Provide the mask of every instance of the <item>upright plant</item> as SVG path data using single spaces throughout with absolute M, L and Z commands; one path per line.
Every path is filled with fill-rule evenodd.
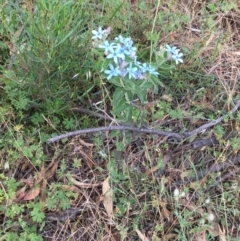
M 160 79 L 160 75 L 156 68 L 161 66 L 169 60 L 174 60 L 177 64 L 184 61 L 182 59 L 183 54 L 175 47 L 171 47 L 168 45 L 157 54 L 156 62 L 151 64 L 138 61 L 137 54 L 137 49 L 133 44 L 131 37 L 123 37 L 121 34 L 112 41 L 107 40 L 107 38 L 110 33 L 111 28 L 103 29 L 100 27 L 96 30 L 92 31 L 93 46 L 98 48 L 100 51 L 100 56 L 105 55 L 105 60 L 102 69 L 104 76 L 108 81 L 116 86 L 113 96 L 112 105 L 113 109 L 112 110 L 113 115 L 122 120 L 127 121 L 132 119 L 133 110 L 137 108 L 134 102 L 138 98 L 142 104 L 147 103 L 147 96 L 148 90 L 152 89 L 154 93 L 157 93 L 159 86 L 164 86 Z

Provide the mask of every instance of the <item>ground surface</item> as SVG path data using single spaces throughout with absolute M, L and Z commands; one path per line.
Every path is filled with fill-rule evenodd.
M 240 198 L 239 173 L 240 169 L 239 106 L 240 48 L 240 6 L 238 1 L 171 1 L 167 3 L 148 1 L 132 1 L 128 3 L 119 1 L 98 1 L 75 6 L 85 13 L 81 33 L 90 33 L 85 40 L 79 40 L 73 34 L 65 46 L 64 32 L 59 44 L 51 45 L 60 34 L 51 39 L 51 31 L 46 28 L 48 15 L 59 16 L 56 33 L 63 31 L 66 21 L 61 24 L 61 18 L 72 22 L 66 28 L 73 29 L 80 21 L 70 15 L 67 3 L 60 6 L 54 0 L 53 9 L 48 1 L 24 1 L 18 6 L 12 3 L 8 21 L 2 13 L 0 21 L 6 26 L 1 28 L 0 37 L 5 45 L 1 45 L 0 108 L 1 121 L 0 158 L 0 240 L 14 240 L 19 237 L 23 240 L 143 240 L 185 241 L 226 240 L 240 240 L 239 218 Z M 113 33 L 128 33 L 144 51 L 154 42 L 156 49 L 166 43 L 179 47 L 184 54 L 184 63 L 177 66 L 176 70 L 162 79 L 164 86 L 157 95 L 149 92 L 149 103 L 141 107 L 145 116 L 142 128 L 162 130 L 181 135 L 195 130 L 197 132 L 184 138 L 168 138 L 168 136 L 126 131 L 98 132 L 75 136 L 51 143 L 47 141 L 51 136 L 76 130 L 92 127 L 117 125 L 111 117 L 111 103 L 108 98 L 112 90 L 99 76 L 95 68 L 91 69 L 93 58 L 88 56 L 90 45 L 91 29 L 100 25 L 113 27 Z M 156 42 L 149 40 L 148 34 L 152 29 L 159 34 Z M 42 9 L 48 9 L 45 22 L 40 14 Z M 86 44 L 79 51 L 77 47 L 82 41 Z M 25 56 L 17 49 L 25 48 Z M 92 103 L 102 102 L 96 109 Z M 94 19 L 97 10 L 102 16 Z M 75 83 L 76 72 L 80 76 Z M 6 1 L 3 7 L 6 12 Z

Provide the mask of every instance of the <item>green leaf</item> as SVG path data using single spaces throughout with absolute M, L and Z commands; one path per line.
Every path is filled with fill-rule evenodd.
M 41 236 L 40 236 L 35 233 L 32 233 L 28 234 L 28 236 L 29 240 L 34 241 L 42 241 L 43 240 Z
M 123 110 L 125 110 L 130 106 L 126 103 L 126 99 L 125 98 L 120 100 L 119 100 L 117 105 L 114 105 L 113 108 L 113 113 L 116 115 L 120 114 Z
M 127 91 L 131 91 L 132 93 L 136 93 L 136 83 L 138 82 L 130 81 L 125 81 L 125 90 Z
M 42 204 L 44 203 L 29 203 L 29 207 L 31 207 L 32 205 L 33 209 L 30 213 L 33 221 L 39 223 L 40 223 L 44 220 L 45 216 L 45 215 L 42 211 L 44 205 Z
M 8 232 L 6 235 L 5 240 L 8 241 L 19 240 L 19 235 L 13 232 Z
M 67 130 L 70 130 L 75 128 L 75 120 L 72 118 L 65 118 L 63 122 L 64 125 Z
M 31 116 L 31 122 L 36 125 L 43 123 L 44 123 L 44 119 L 42 115 L 43 114 L 38 113 L 40 112 L 35 112 L 33 116 Z
M 118 78 L 113 78 L 107 81 L 111 83 L 112 83 L 117 86 L 125 89 L 125 85 L 122 79 Z
M 125 93 L 125 99 L 128 105 L 129 104 L 133 101 L 133 94 L 129 91 Z
M 116 88 L 116 89 L 113 95 L 113 99 L 115 100 L 119 100 L 124 96 L 125 92 L 122 88 Z
M 182 110 L 178 108 L 179 109 L 171 110 L 169 114 L 171 118 L 182 118 L 183 116 Z
M 137 94 L 137 95 L 139 98 L 142 104 L 143 104 L 147 101 L 146 96 L 146 92 L 144 91 L 139 91 Z
M 146 91 L 148 89 L 152 87 L 153 87 L 153 83 L 149 81 L 147 81 L 145 80 L 140 86 L 142 89 Z

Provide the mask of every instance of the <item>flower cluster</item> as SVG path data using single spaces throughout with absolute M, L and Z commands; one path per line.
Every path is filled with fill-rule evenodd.
M 109 59 L 112 61 L 109 65 L 109 69 L 108 69 L 103 72 L 107 75 L 107 79 L 109 80 L 114 77 L 128 77 L 128 79 L 134 79 L 138 80 L 141 79 L 145 79 L 148 74 L 156 76 L 160 74 L 150 64 L 138 62 L 136 53 L 137 49 L 133 45 L 133 40 L 129 37 L 124 37 L 120 35 L 114 39 L 116 40 L 110 42 L 106 39 L 110 32 L 110 28 L 103 30 L 101 26 L 99 29 L 92 31 L 93 35 L 92 40 L 93 38 L 93 45 L 99 48 L 104 50 L 104 53 L 107 59 Z
M 166 45 L 165 50 L 166 51 L 168 55 L 168 59 L 174 60 L 177 63 L 175 64 L 182 63 L 183 63 L 183 62 L 182 58 L 183 54 L 179 52 L 181 51 L 175 47 L 176 46 L 171 47 L 168 45 Z

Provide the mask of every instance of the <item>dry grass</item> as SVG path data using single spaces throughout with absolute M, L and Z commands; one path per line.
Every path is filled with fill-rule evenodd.
M 40 199 L 46 200 L 45 191 L 50 198 L 55 192 L 51 188 L 54 183 L 58 184 L 58 190 L 69 191 L 70 207 L 64 211 L 59 204 L 51 210 L 45 208 L 46 220 L 46 225 L 40 232 L 44 240 L 87 240 L 115 241 L 126 240 L 162 240 L 166 241 L 175 240 L 223 240 L 233 240 L 239 236 L 239 178 L 236 174 L 239 170 L 239 149 L 232 144 L 239 136 L 239 121 L 230 118 L 222 126 L 224 132 L 230 135 L 226 137 L 220 135 L 218 129 L 212 129 L 196 137 L 200 139 L 215 136 L 219 143 L 218 145 L 201 147 L 201 149 L 193 149 L 191 144 L 192 140 L 185 142 L 167 142 L 165 138 L 140 135 L 123 136 L 118 139 L 103 135 L 97 141 L 93 136 L 72 138 L 67 143 L 45 148 L 45 153 L 49 160 L 40 172 L 27 168 L 26 159 L 19 162 L 18 173 L 14 174 L 16 179 L 20 180 L 30 174 L 36 178 L 41 188 Z M 191 113 L 192 107 L 203 106 L 204 111 L 212 111 L 214 114 L 231 109 L 233 101 L 239 94 L 240 58 L 240 3 L 237 9 L 224 12 L 218 10 L 213 14 L 214 26 L 210 29 L 206 24 L 206 13 L 203 8 L 209 1 L 192 1 L 183 0 L 168 4 L 163 4 L 159 11 L 176 12 L 187 16 L 190 20 L 180 28 L 166 33 L 159 41 L 159 45 L 167 42 L 189 51 L 185 59 L 185 66 L 178 67 L 183 71 L 193 71 L 198 70 L 203 75 L 212 75 L 214 80 L 200 99 L 194 100 L 187 92 L 182 94 L 181 99 L 178 103 L 183 111 Z M 203 124 L 205 120 L 195 121 L 191 118 L 179 120 L 172 120 L 168 116 L 150 125 L 178 131 L 185 128 L 193 129 Z M 107 206 L 113 208 L 113 220 L 105 207 L 106 194 L 103 190 L 103 184 L 107 177 L 111 177 L 110 187 L 114 194 Z M 176 189 L 187 194 L 183 197 L 173 197 Z M 192 81 L 201 87 L 205 86 L 197 78 Z M 61 172 L 61 160 L 65 160 L 66 168 Z M 124 146 L 120 151 L 116 151 L 120 142 Z M 208 220 L 210 213 L 216 218 L 212 221 Z M 155 11 L 150 11 L 148 17 L 152 18 Z M 116 166 L 108 166 L 113 160 Z M 172 99 L 171 105 L 176 105 Z M 199 60 L 203 64 L 198 66 Z M 210 198 L 210 203 L 205 202 Z M 155 27 L 161 29 L 161 25 Z M 193 49 L 199 49 L 193 53 Z

